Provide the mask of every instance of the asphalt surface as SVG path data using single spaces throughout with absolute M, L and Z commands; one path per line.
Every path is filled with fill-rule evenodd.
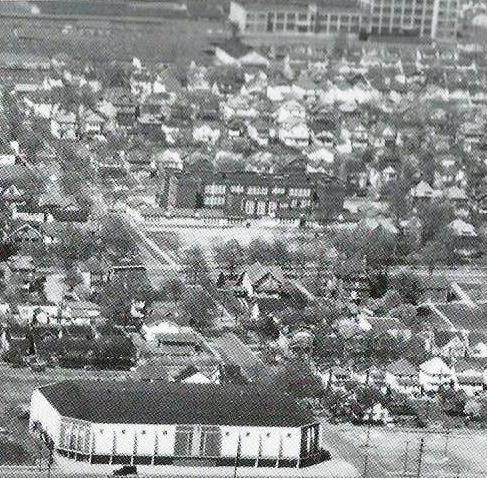
M 333 457 L 342 459 L 347 461 L 356 468 L 363 478 L 388 478 L 392 476 L 385 467 L 376 461 L 367 458 L 367 447 L 358 448 L 346 439 L 340 431 L 338 427 L 327 422 L 322 421 L 322 435 L 323 439 L 322 446 L 330 451 Z

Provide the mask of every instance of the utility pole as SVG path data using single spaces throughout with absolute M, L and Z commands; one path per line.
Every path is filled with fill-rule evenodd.
M 445 441 L 445 446 L 444 450 L 445 458 L 448 459 L 448 450 L 450 434 L 450 432 L 449 428 L 446 432 Z
M 365 449 L 364 466 L 364 475 L 363 473 L 364 478 L 367 478 L 368 473 L 369 455 L 370 440 L 371 428 L 370 418 L 369 417 L 369 422 L 367 430 L 366 441 L 365 445 L 366 451 Z
M 239 433 L 238 440 L 236 454 L 234 468 L 233 478 L 237 478 L 237 471 L 239 463 L 239 461 L 241 453 L 241 436 Z
M 408 463 L 408 458 L 409 444 L 409 440 L 407 440 L 406 443 L 405 453 L 404 460 L 403 472 L 403 476 L 406 477 L 407 473 Z
M 47 478 L 51 478 L 51 475 L 52 467 L 54 459 L 54 452 L 53 448 L 54 446 L 53 444 L 49 444 L 49 452 L 48 461 Z
M 417 474 L 417 478 L 421 478 L 422 465 L 422 461 L 424 452 L 424 442 L 425 440 L 423 436 L 420 441 L 419 449 L 418 462 Z

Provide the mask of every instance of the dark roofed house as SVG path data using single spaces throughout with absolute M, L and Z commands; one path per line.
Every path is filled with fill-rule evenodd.
M 455 373 L 457 380 L 458 388 L 463 391 L 469 396 L 477 395 L 483 392 L 487 385 L 487 360 L 478 358 L 461 358 L 455 362 L 454 367 Z
M 399 359 L 386 367 L 386 372 L 385 381 L 388 387 L 400 393 L 405 393 L 414 396 L 419 394 L 421 389 L 419 381 L 419 368 L 415 366 L 405 359 Z
M 465 357 L 467 350 L 465 338 L 459 332 L 447 330 L 438 330 L 433 332 L 432 354 L 451 359 L 457 357 Z
M 410 328 L 405 325 L 402 321 L 396 318 L 392 317 L 367 317 L 366 321 L 370 324 L 372 333 L 377 336 L 384 335 L 389 335 L 398 338 L 408 339 L 412 336 L 412 332 Z
M 249 296 L 257 295 L 272 296 L 280 295 L 287 280 L 286 279 L 280 266 L 265 266 L 258 262 L 256 262 L 245 268 L 240 274 L 236 283 L 236 287 Z
M 174 383 L 161 381 L 157 383 L 137 382 L 66 381 L 36 389 L 32 395 L 30 415 L 30 428 L 40 433 L 53 447 L 56 453 L 75 460 L 87 460 L 93 463 L 132 463 L 137 465 L 182 464 L 189 466 L 232 465 L 239 456 L 240 466 L 305 466 L 320 461 L 319 424 L 310 413 L 299 406 L 290 396 L 271 387 L 256 384 L 236 385 Z

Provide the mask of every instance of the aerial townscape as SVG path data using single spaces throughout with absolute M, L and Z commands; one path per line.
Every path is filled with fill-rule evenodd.
M 481 478 L 487 475 L 487 125 L 487 2 L 470 0 L 43 0 L 0 2 L 0 246 L 0 478 L 129 476 L 194 477 L 424 478 L 431 477 Z

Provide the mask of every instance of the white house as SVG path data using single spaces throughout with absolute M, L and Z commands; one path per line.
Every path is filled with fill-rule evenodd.
M 309 130 L 306 124 L 302 119 L 298 118 L 293 118 L 285 122 L 281 123 L 278 132 L 278 137 L 286 146 L 297 147 L 301 148 L 305 147 L 309 144 L 310 134 Z
M 442 386 L 454 386 L 456 382 L 456 378 L 454 370 L 447 365 L 440 357 L 435 357 L 420 365 L 419 378 L 420 385 L 425 392 L 431 391 L 436 392 Z
M 217 142 L 221 134 L 220 128 L 213 127 L 205 123 L 194 127 L 193 132 L 193 140 L 196 142 L 209 143 L 213 144 Z
M 76 137 L 78 124 L 76 115 L 74 112 L 58 111 L 53 114 L 51 121 L 51 133 L 55 138 L 60 139 L 75 139 Z
M 413 365 L 408 361 L 404 359 L 401 359 L 389 365 L 388 365 L 385 371 L 385 382 L 388 387 L 397 392 L 414 396 L 420 393 L 421 389 L 419 381 L 419 369 Z
M 457 387 L 469 396 L 474 396 L 483 392 L 486 384 L 487 384 L 487 371 L 484 362 L 477 359 L 467 359 L 463 358 L 456 361 L 454 368 L 457 379 Z
M 16 160 L 16 154 L 11 144 L 3 144 L 5 145 L 0 145 L 0 166 L 11 166 L 15 164 Z
M 293 119 L 298 119 L 304 122 L 306 118 L 306 110 L 303 104 L 302 104 L 296 100 L 288 100 L 279 106 L 275 113 L 276 122 L 279 124 L 285 123 Z

